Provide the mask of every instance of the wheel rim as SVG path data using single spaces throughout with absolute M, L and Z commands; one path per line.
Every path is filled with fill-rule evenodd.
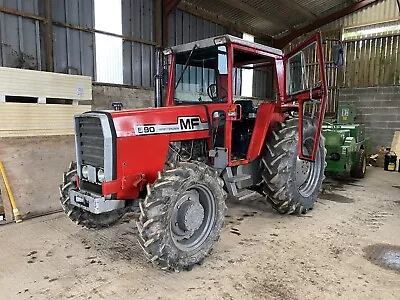
M 317 149 L 315 162 L 306 161 L 301 159 L 297 156 L 296 165 L 296 185 L 300 194 L 306 198 L 311 196 L 319 186 L 319 179 L 322 166 L 320 160 L 320 152 L 318 147 Z M 313 138 L 308 138 L 304 140 L 303 147 L 303 153 L 308 156 L 311 156 L 313 145 Z
M 203 185 L 194 185 L 189 188 L 183 193 L 179 197 L 174 207 L 171 218 L 170 229 L 171 235 L 175 246 L 181 250 L 186 251 L 194 250 L 201 246 L 210 234 L 216 219 L 216 206 L 214 197 L 210 189 Z

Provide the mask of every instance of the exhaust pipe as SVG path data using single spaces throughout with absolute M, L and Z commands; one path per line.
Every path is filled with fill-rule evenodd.
M 156 60 L 156 64 L 155 87 L 155 107 L 162 107 L 162 90 L 163 76 L 162 72 L 163 68 L 163 55 L 162 48 L 156 48 L 155 51 Z

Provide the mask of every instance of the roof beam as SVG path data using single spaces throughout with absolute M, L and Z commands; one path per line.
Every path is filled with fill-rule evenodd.
M 267 42 L 272 42 L 272 37 L 264 32 L 258 30 L 253 27 L 249 26 L 240 25 L 234 22 L 215 13 L 207 11 L 183 0 L 177 7 L 179 9 L 188 13 L 195 15 L 211 22 L 217 23 L 230 29 L 251 34 L 256 37 L 264 40 Z
M 309 10 L 295 1 L 296 0 L 281 0 L 279 1 L 294 9 L 303 15 L 312 20 L 316 20 L 318 18 L 316 14 L 313 13 Z
M 225 3 L 250 15 L 255 16 L 271 23 L 275 26 L 282 29 L 288 29 L 292 27 L 290 24 L 279 18 L 277 18 L 267 13 L 261 11 L 245 3 L 240 0 L 220 0 L 220 1 Z
M 161 39 L 158 40 L 158 45 L 161 41 L 162 42 L 162 46 L 166 47 L 168 43 L 168 28 L 169 24 L 168 20 L 169 16 L 172 12 L 178 5 L 181 1 L 182 0 L 162 0 L 162 4 L 157 1 L 155 2 L 157 6 L 162 5 L 162 8 L 157 10 L 156 11 L 157 14 L 160 14 L 160 9 L 162 12 L 162 16 L 160 21 L 160 16 L 156 16 L 156 20 L 157 26 L 161 26 L 162 23 L 162 28 L 157 29 L 162 33 L 158 32 L 157 37 L 161 35 Z
M 164 15 L 165 14 L 167 16 L 172 12 L 181 1 L 182 0 L 163 0 Z
M 275 41 L 274 46 L 279 47 L 277 48 L 282 48 L 294 39 L 307 33 L 317 29 L 327 24 L 332 22 L 345 16 L 353 13 L 361 9 L 378 2 L 382 0 L 364 0 L 353 4 L 345 8 L 334 13 L 316 20 L 312 23 L 296 30 L 285 36 Z

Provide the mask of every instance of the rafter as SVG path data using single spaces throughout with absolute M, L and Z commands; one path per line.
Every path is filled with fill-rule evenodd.
M 169 23 L 168 20 L 169 16 L 181 1 L 182 0 L 162 0 L 162 2 L 160 3 L 158 1 L 154 2 L 159 6 L 161 4 L 162 6 L 161 10 L 160 12 L 160 8 L 155 12 L 157 12 L 156 16 L 156 22 L 159 27 L 161 23 L 162 25 L 161 30 L 162 31 L 157 33 L 157 37 L 160 38 L 160 34 L 163 38 L 158 40 L 158 43 L 162 42 L 162 46 L 166 47 L 168 43 L 168 27 Z M 158 13 L 159 15 L 162 10 L 162 18 L 159 17 L 161 16 L 157 16 Z

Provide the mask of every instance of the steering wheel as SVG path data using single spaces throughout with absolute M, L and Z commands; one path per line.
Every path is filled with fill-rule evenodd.
M 220 86 L 218 87 L 219 86 L 216 84 L 210 84 L 207 89 L 207 93 L 211 100 L 216 102 L 221 101 L 223 101 L 228 95 L 228 93 L 226 89 Z M 223 96 L 222 97 L 218 97 L 218 89 L 219 88 L 221 92 L 222 89 L 223 94 L 222 92 Z

